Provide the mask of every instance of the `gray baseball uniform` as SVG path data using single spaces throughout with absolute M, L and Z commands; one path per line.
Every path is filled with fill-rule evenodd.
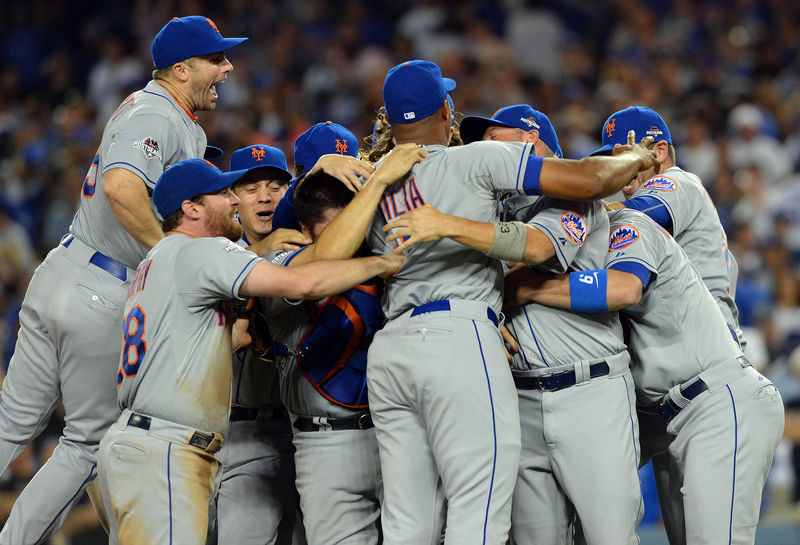
M 271 362 L 265 362 L 247 348 L 233 355 L 232 403 L 230 420 L 224 444 L 216 456 L 223 468 L 221 480 L 212 515 L 216 517 L 217 538 L 215 542 L 222 544 L 234 543 L 242 545 L 266 545 L 290 543 L 297 505 L 294 483 L 294 467 L 291 425 L 288 415 L 280 400 L 277 367 Z M 241 239 L 239 245 L 246 248 L 247 243 Z
M 441 526 L 436 514 L 441 512 L 442 494 L 448 499 L 446 541 L 456 543 L 505 543 L 510 525 L 511 502 L 520 450 L 519 412 L 516 391 L 504 354 L 502 340 L 497 328 L 503 276 L 500 263 L 477 251 L 445 238 L 436 242 L 416 244 L 406 251 L 406 261 L 388 284 L 383 309 L 390 322 L 376 335 L 369 351 L 368 380 L 371 408 L 376 427 L 384 485 L 383 526 L 386 545 L 438 543 Z M 517 191 L 537 185 L 542 158 L 530 156 L 531 145 L 518 143 L 478 142 L 462 147 L 425 146 L 430 156 L 414 167 L 403 183 L 395 184 L 385 196 L 371 228 L 367 243 L 377 252 L 391 251 L 381 227 L 405 211 L 430 203 L 445 213 L 485 222 L 498 220 L 497 192 Z
M 632 198 L 647 197 L 654 199 L 664 206 L 672 222 L 672 235 L 687 255 L 716 300 L 731 331 L 743 343 L 743 336 L 738 320 L 738 311 L 733 297 L 738 276 L 738 267 L 728 247 L 726 234 L 721 224 L 713 202 L 697 176 L 674 166 L 645 181 Z M 648 209 L 642 209 L 646 214 Z
M 751 366 L 732 337 L 717 303 L 686 255 L 672 237 L 643 214 L 633 210 L 622 210 L 611 214 L 611 233 L 606 268 L 617 268 L 640 276 L 645 269 L 650 272 L 650 280 L 639 303 L 622 312 L 629 326 L 632 368 L 640 410 L 642 459 L 646 462 L 649 457 L 666 450 L 674 460 L 680 473 L 685 522 L 685 537 L 689 543 L 723 542 L 752 545 L 759 513 L 761 492 L 783 429 L 783 406 L 776 388 Z
M 114 397 L 114 375 L 120 348 L 119 325 L 128 285 L 145 251 L 115 219 L 102 189 L 102 174 L 119 167 L 138 174 L 151 189 L 165 166 L 187 158 L 202 157 L 207 140 L 201 128 L 164 88 L 152 81 L 145 88 L 129 96 L 106 125 L 102 141 L 83 183 L 80 206 L 68 235 L 57 248 L 53 249 L 32 279 L 21 310 L 18 342 L 0 396 L 0 468 L 5 468 L 45 426 L 51 412 L 61 399 L 66 411 L 64 435 L 49 461 L 42 467 L 18 499 L 0 536 L 0 543 L 34 543 L 45 539 L 60 527 L 69 510 L 95 476 L 95 460 L 98 443 L 118 413 Z
M 642 515 L 638 467 L 638 430 L 635 407 L 635 394 L 620 322 L 616 312 L 580 313 L 534 303 L 506 310 L 507 325 L 521 347 L 512 364 L 518 394 L 522 432 L 522 452 L 512 508 L 511 540 L 516 544 L 569 544 L 570 524 L 575 513 L 580 517 L 589 544 L 637 544 L 638 540 L 635 530 Z M 607 214 L 601 203 L 574 203 L 541 197 L 537 198 L 516 196 L 505 202 L 511 219 L 528 223 L 547 235 L 556 250 L 556 258 L 542 265 L 555 273 L 603 268 L 607 254 L 609 226 Z M 563 386 L 557 381 L 567 377 L 571 379 Z
M 316 312 L 309 312 L 307 307 L 317 303 L 272 298 L 261 300 L 268 318 L 270 334 L 276 344 L 276 362 L 280 371 L 281 398 L 295 422 L 294 433 L 296 481 L 307 539 L 310 545 L 358 544 L 375 545 L 380 541 L 379 524 L 382 485 L 377 443 L 374 430 L 370 424 L 363 425 L 363 429 L 333 429 L 334 421 L 352 421 L 367 413 L 367 409 L 352 409 L 332 402 L 313 386 L 298 363 L 295 351 L 316 321 Z M 286 266 L 300 250 L 274 252 L 264 258 L 273 263 Z M 297 429 L 301 420 L 307 424 Z
M 124 411 L 101 440 L 98 459 L 98 480 L 106 511 L 112 514 L 109 531 L 123 543 L 205 543 L 208 526 L 208 505 L 218 486 L 220 464 L 214 454 L 219 448 L 228 424 L 231 395 L 231 315 L 228 299 L 238 297 L 239 287 L 261 258 L 224 238 L 192 238 L 175 233 L 160 241 L 140 264 L 128 294 L 123 315 L 123 350 L 117 377 L 119 408 Z

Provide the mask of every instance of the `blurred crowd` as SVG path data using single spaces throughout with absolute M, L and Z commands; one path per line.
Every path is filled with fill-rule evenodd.
M 199 118 L 210 143 L 229 151 L 258 142 L 283 148 L 291 162 L 294 138 L 317 121 L 333 120 L 362 136 L 371 135 L 386 69 L 403 60 L 422 58 L 435 61 L 459 85 L 452 94 L 459 114 L 490 115 L 501 106 L 525 102 L 550 115 L 567 158 L 580 158 L 599 147 L 601 124 L 611 112 L 635 104 L 651 106 L 667 120 L 677 151 L 677 164 L 701 177 L 716 205 L 740 268 L 736 299 L 748 340 L 747 353 L 778 385 L 788 409 L 800 411 L 800 3 L 795 0 L 656 0 L 637 2 L 590 0 L 418 0 L 232 0 L 227 2 L 131 0 L 127 2 L 88 0 L 66 3 L 32 1 L 10 3 L 5 9 L 0 66 L 0 353 L 6 366 L 13 350 L 19 306 L 34 267 L 68 230 L 82 183 L 106 120 L 125 96 L 148 82 L 152 68 L 150 45 L 154 34 L 173 16 L 201 14 L 211 17 L 226 36 L 249 36 L 250 42 L 228 54 L 235 68 L 226 83 L 217 86 L 221 97 L 217 112 Z M 800 486 L 794 486 L 800 463 L 800 423 L 775 463 L 784 463 L 771 484 L 788 503 L 800 501 Z

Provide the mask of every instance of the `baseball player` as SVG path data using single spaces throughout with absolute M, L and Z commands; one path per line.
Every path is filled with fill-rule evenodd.
M 629 367 L 630 358 L 622 338 L 622 328 L 616 313 L 583 314 L 538 304 L 530 304 L 505 309 L 506 323 L 519 347 L 511 367 L 517 389 L 522 435 L 522 450 L 512 505 L 511 542 L 517 544 L 568 544 L 572 518 L 576 513 L 583 521 L 589 543 L 614 545 L 639 543 L 635 531 L 641 515 L 641 495 L 637 470 L 638 448 L 634 389 Z M 504 203 L 506 220 L 526 223 L 526 246 L 521 260 L 559 274 L 571 270 L 604 267 L 609 231 L 607 213 L 600 202 L 582 203 L 512 194 Z M 487 140 L 531 142 L 538 155 L 551 157 L 560 153 L 557 136 L 547 116 L 525 104 L 500 108 L 491 118 L 467 117 L 462 121 L 462 135 L 467 143 L 480 136 Z M 426 206 L 415 210 L 386 225 L 383 230 L 395 230 L 389 240 L 411 236 L 400 249 L 421 240 L 432 241 L 441 237 L 443 227 L 452 230 L 451 219 Z M 475 247 L 490 247 L 493 232 L 483 231 L 486 239 Z
M 738 310 L 733 299 L 738 275 L 738 266 L 727 245 L 727 238 L 713 203 L 698 177 L 677 167 L 670 132 L 663 118 L 650 108 L 634 106 L 616 112 L 609 117 L 603 127 L 603 146 L 594 153 L 608 153 L 629 129 L 653 136 L 660 165 L 657 175 L 651 171 L 639 173 L 622 191 L 627 200 L 620 203 L 609 203 L 610 207 L 616 209 L 625 207 L 642 211 L 668 231 L 685 252 L 719 306 L 733 337 L 744 347 L 745 341 L 738 320 Z M 672 543 L 685 543 L 680 483 L 680 470 L 666 453 L 652 458 L 665 528 Z M 644 459 L 651 458 L 645 451 Z
M 380 542 L 380 502 L 382 498 L 381 477 L 377 444 L 367 402 L 366 375 L 367 350 L 374 334 L 384 323 L 380 302 L 381 283 L 372 280 L 328 299 L 305 303 L 276 299 L 266 300 L 266 312 L 280 370 L 282 398 L 292 416 L 296 451 L 297 483 L 306 534 L 310 544 L 376 544 Z M 373 214 L 387 185 L 407 173 L 413 163 L 423 158 L 426 153 L 415 146 L 404 145 L 389 156 L 385 166 L 356 197 L 343 183 L 322 172 L 306 176 L 295 195 L 296 215 L 303 229 L 315 242 L 297 251 L 282 251 L 267 256 L 273 263 L 293 267 L 313 260 L 350 255 L 362 244 Z
M 333 154 L 355 158 L 358 154 L 358 140 L 352 132 L 340 125 L 329 121 L 315 125 L 304 132 L 295 140 L 294 151 L 295 174 L 296 179 L 291 182 L 285 198 L 281 200 L 276 208 L 273 221 L 275 226 L 282 228 L 300 229 L 294 214 L 294 194 L 296 186 L 315 165 L 322 156 Z M 356 191 L 360 188 L 361 182 L 352 176 L 353 180 L 348 183 Z M 356 164 L 353 160 L 347 164 Z M 365 164 L 358 166 L 369 167 Z
M 160 543 L 202 544 L 206 541 L 208 505 L 218 486 L 220 464 L 216 457 L 228 425 L 231 396 L 231 353 L 232 349 L 230 299 L 246 296 L 270 296 L 296 298 L 319 298 L 342 291 L 377 275 L 392 274 L 401 261 L 385 256 L 310 264 L 290 270 L 272 265 L 233 242 L 241 237 L 241 225 L 233 218 L 239 200 L 229 188 L 247 172 L 242 170 L 223 173 L 203 159 L 189 159 L 172 166 L 161 175 L 154 189 L 153 200 L 162 218 L 166 237 L 150 250 L 138 267 L 123 310 L 123 342 L 121 364 L 117 374 L 117 393 L 122 415 L 107 431 L 99 448 L 99 484 L 106 512 L 113 513 L 109 531 L 123 544 Z
M 387 288 L 383 305 L 389 323 L 375 335 L 368 356 L 370 407 L 376 429 L 384 483 L 383 525 L 385 544 L 437 543 L 442 524 L 437 518 L 444 497 L 448 501 L 445 543 L 505 543 L 509 529 L 512 496 L 520 450 L 519 409 L 498 326 L 501 301 L 502 269 L 498 261 L 446 238 L 437 242 L 416 245 L 406 250 L 406 261 Z M 384 103 L 396 144 L 414 142 L 430 153 L 402 182 L 387 192 L 371 227 L 368 244 L 379 253 L 393 249 L 384 237 L 383 226 L 408 211 L 430 203 L 449 213 L 481 221 L 498 220 L 495 193 L 505 191 L 589 199 L 615 191 L 623 177 L 655 164 L 646 139 L 602 163 L 543 158 L 531 154 L 532 145 L 517 143 L 485 142 L 447 148 L 451 136 L 450 109 L 446 96 L 456 85 L 433 63 L 416 59 L 393 67 L 387 74 L 383 90 Z M 505 260 L 525 247 L 525 229 L 497 227 L 493 255 Z
M 148 85 L 125 99 L 106 125 L 101 143 L 82 184 L 80 206 L 68 233 L 34 274 L 21 309 L 19 337 L 0 396 L 0 468 L 4 469 L 45 426 L 54 407 L 62 400 L 66 411 L 64 434 L 53 454 L 20 495 L 0 536 L 0 543 L 39 543 L 57 530 L 75 502 L 96 476 L 95 459 L 100 438 L 117 416 L 113 383 L 120 345 L 119 330 L 121 312 L 134 270 L 148 249 L 164 236 L 153 214 L 148 193 L 166 166 L 191 157 L 202 157 L 206 148 L 206 135 L 196 121 L 196 112 L 215 109 L 218 97 L 216 88 L 233 68 L 224 53 L 247 38 L 223 38 L 213 21 L 199 15 L 173 19 L 162 28 L 151 44 L 155 71 Z
M 233 358 L 233 384 L 230 420 L 225 436 L 226 440 L 217 455 L 223 469 L 216 501 L 216 542 L 223 544 L 260 545 L 290 542 L 291 531 L 295 521 L 296 495 L 293 484 L 294 472 L 292 437 L 288 415 L 280 400 L 276 367 L 248 348 L 234 352 Z M 242 236 L 238 243 L 242 248 L 261 241 L 272 232 L 272 218 L 275 207 L 285 192 L 291 178 L 283 151 L 267 145 L 254 145 L 234 151 L 231 157 L 230 171 L 247 171 L 231 188 L 239 200 L 238 217 L 242 227 Z
M 762 489 L 783 431 L 783 404 L 776 388 L 750 365 L 730 333 L 722 312 L 685 253 L 666 231 L 639 211 L 624 209 L 610 213 L 611 234 L 605 268 L 549 277 L 528 270 L 507 279 L 508 296 L 515 301 L 534 300 L 544 304 L 590 312 L 620 309 L 629 328 L 633 373 L 639 408 L 643 457 L 667 451 L 679 468 L 686 543 L 711 543 L 754 544 Z

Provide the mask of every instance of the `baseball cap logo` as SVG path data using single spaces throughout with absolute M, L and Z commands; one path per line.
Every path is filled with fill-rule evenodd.
M 347 151 L 347 142 L 339 139 L 335 139 L 336 144 L 335 145 L 336 153 L 343 155 L 348 152 Z
M 524 123 L 530 128 L 532 127 L 537 129 L 541 128 L 540 127 L 532 117 L 523 117 L 519 119 Z
M 205 18 L 206 22 L 219 34 L 221 34 L 216 25 L 210 18 Z
M 615 119 L 610 119 L 606 124 L 605 130 L 607 137 L 611 137 L 615 131 Z
M 415 113 L 413 112 L 408 112 L 404 113 L 404 119 L 408 120 L 416 118 L 415 117 Z
M 655 126 L 651 126 L 649 130 L 647 132 L 646 130 L 646 135 L 651 136 L 655 136 L 662 135 L 663 131 L 659 129 L 659 128 Z
M 265 155 L 265 151 L 263 147 L 257 147 L 252 149 L 251 154 L 253 158 L 257 161 L 261 161 L 264 159 Z

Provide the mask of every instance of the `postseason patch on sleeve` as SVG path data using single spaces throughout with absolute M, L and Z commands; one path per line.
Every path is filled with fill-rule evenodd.
M 677 190 L 677 183 L 671 178 L 664 176 L 656 176 L 647 180 L 642 186 L 642 190 L 652 190 L 662 192 L 669 192 Z
M 147 137 L 141 140 L 134 141 L 132 145 L 134 148 L 142 151 L 148 159 L 153 158 L 162 159 L 162 155 L 157 142 L 153 137 Z
M 575 244 L 579 246 L 585 242 L 587 231 L 586 222 L 577 212 L 567 211 L 561 215 L 561 225 L 568 238 Z
M 611 232 L 609 240 L 609 251 L 617 251 L 627 247 L 634 243 L 640 236 L 639 232 L 635 226 L 629 224 L 625 224 L 618 227 Z

